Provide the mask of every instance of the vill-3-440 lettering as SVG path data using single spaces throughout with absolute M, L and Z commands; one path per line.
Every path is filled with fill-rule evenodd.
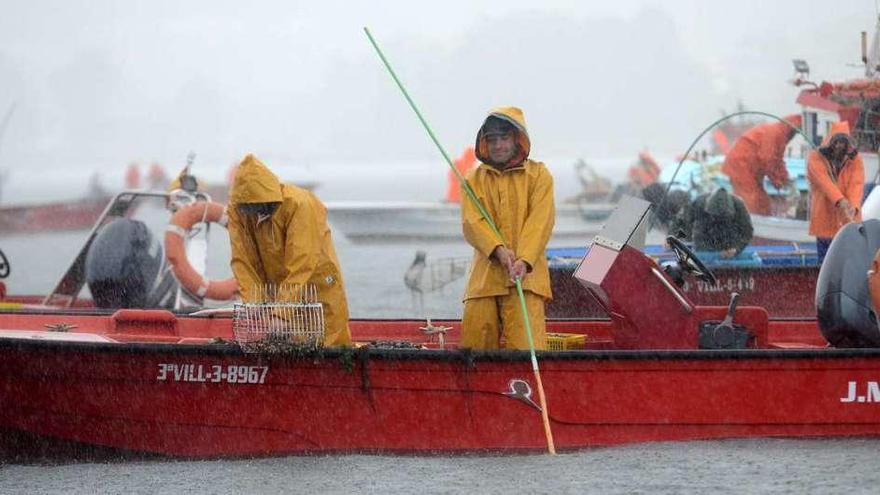
M 192 382 L 242 384 L 264 384 L 268 371 L 268 366 L 224 365 L 212 365 L 165 363 L 159 363 L 157 381 Z
M 756 283 L 754 277 L 750 275 L 738 275 L 740 276 L 722 277 L 718 278 L 717 284 L 713 285 L 707 283 L 703 281 L 696 281 L 696 290 L 700 293 L 712 293 L 719 292 L 728 293 L 732 291 L 745 292 L 754 291 Z M 687 285 L 684 290 L 689 290 Z

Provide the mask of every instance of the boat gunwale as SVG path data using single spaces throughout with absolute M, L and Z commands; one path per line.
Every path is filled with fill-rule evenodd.
M 146 354 L 155 353 L 167 354 L 244 357 L 252 357 L 260 359 L 290 359 L 297 360 L 339 358 L 346 355 L 359 358 L 404 361 L 458 361 L 466 363 L 480 362 L 530 362 L 529 351 L 511 350 L 478 351 L 458 349 L 448 350 L 426 349 L 385 349 L 366 346 L 358 348 L 326 348 L 304 354 L 290 353 L 246 353 L 234 342 L 195 344 L 132 342 L 93 342 L 0 338 L 0 350 L 11 348 L 19 350 L 65 350 L 107 353 Z M 594 350 L 537 351 L 537 355 L 541 361 L 623 361 L 646 360 L 660 361 L 679 360 L 731 360 L 880 358 L 880 349 L 842 349 L 828 348 L 790 349 L 743 349 L 721 350 L 698 349 L 686 350 Z
M 21 308 L 0 308 L 0 317 L 5 316 L 36 315 L 43 316 L 47 315 L 76 316 L 111 317 L 118 311 L 126 308 L 104 309 L 88 307 L 84 308 L 43 308 L 23 307 Z M 158 307 L 158 311 L 167 311 L 177 318 L 206 319 L 232 319 L 232 315 L 220 313 L 206 314 L 196 314 L 179 311 L 164 310 Z M 349 322 L 366 323 L 425 322 L 424 318 L 411 317 L 393 318 L 364 318 L 354 317 Z M 588 317 L 547 317 L 546 322 L 612 322 L 611 318 L 590 316 Z M 769 323 L 778 322 L 817 322 L 817 316 L 775 316 L 769 315 Z M 430 318 L 434 322 L 459 322 L 459 318 Z

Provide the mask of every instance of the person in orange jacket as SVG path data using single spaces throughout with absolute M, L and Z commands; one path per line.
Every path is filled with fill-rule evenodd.
M 751 214 L 767 215 L 771 214 L 770 199 L 764 188 L 764 179 L 766 176 L 777 190 L 790 183 L 784 159 L 785 148 L 796 132 L 793 127 L 800 128 L 802 123 L 801 115 L 796 114 L 787 116 L 783 119 L 788 123 L 776 122 L 759 125 L 748 130 L 735 142 L 733 148 L 726 156 L 721 169 L 730 179 L 734 194 L 742 198 Z
M 811 151 L 808 157 L 807 174 L 811 189 L 811 214 L 809 228 L 809 234 L 817 237 L 817 254 L 821 265 L 833 237 L 844 224 L 861 221 L 861 205 L 864 182 L 864 164 L 850 136 L 849 124 L 845 122 L 835 122 L 832 126 L 822 146 L 817 150 Z
M 125 185 L 126 189 L 137 189 L 141 187 L 141 176 L 139 167 L 136 162 L 131 162 L 128 166 L 126 170 L 125 177 Z
M 628 175 L 630 183 L 634 189 L 639 191 L 656 182 L 660 176 L 661 170 L 658 164 L 648 152 L 644 151 L 639 153 L 638 161 L 629 168 Z
M 456 169 L 462 177 L 466 177 L 469 171 L 476 166 L 476 158 L 474 146 L 468 146 L 464 151 L 460 157 L 453 162 Z M 452 170 L 448 170 L 448 183 L 445 201 L 451 203 L 461 203 L 461 186 L 457 176 Z
M 545 303 L 552 298 L 548 265 L 545 251 L 553 229 L 555 213 L 552 175 L 544 164 L 530 159 L 530 141 L 522 109 L 515 107 L 498 107 L 491 110 L 477 133 L 475 152 L 481 164 L 467 175 L 467 180 L 502 236 L 495 234 L 470 197 L 462 198 L 461 211 L 463 234 L 466 240 L 474 249 L 469 278 L 465 291 L 462 322 L 461 347 L 475 349 L 500 349 L 503 336 L 504 348 L 526 350 L 530 347 L 515 280 L 520 279 L 536 350 L 546 349 Z

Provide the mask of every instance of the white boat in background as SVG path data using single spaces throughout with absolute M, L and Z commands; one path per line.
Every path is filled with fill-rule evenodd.
M 392 201 L 386 202 L 360 201 L 331 201 L 326 203 L 329 221 L 335 232 L 343 233 L 349 241 L 356 243 L 386 243 L 416 241 L 444 242 L 462 239 L 460 207 L 457 203 Z M 599 232 L 615 205 L 606 202 L 587 205 L 557 205 L 556 218 L 551 244 L 558 243 L 585 245 Z
M 775 217 L 756 215 L 751 215 L 753 230 L 753 244 L 777 244 L 781 242 L 790 242 L 794 243 L 811 242 L 815 242 L 815 237 L 808 234 L 808 221 L 790 218 Z
M 331 201 L 326 203 L 328 218 L 334 232 L 343 234 L 349 242 L 376 244 L 406 242 L 450 242 L 462 239 L 460 208 L 456 203 L 393 201 L 384 202 L 362 201 Z M 610 203 L 598 203 L 587 205 L 556 205 L 556 219 L 550 246 L 588 245 L 601 229 L 615 205 Z M 754 237 L 772 244 L 784 242 L 813 242 L 815 237 L 808 236 L 807 221 L 797 219 L 752 215 Z M 659 237 L 653 240 L 660 243 L 663 239 Z

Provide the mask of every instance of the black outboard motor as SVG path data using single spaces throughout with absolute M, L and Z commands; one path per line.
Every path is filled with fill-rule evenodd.
M 101 308 L 145 308 L 156 307 L 153 294 L 164 265 L 164 253 L 161 245 L 143 222 L 125 218 L 119 218 L 103 226 L 92 242 L 86 257 L 85 266 L 86 280 L 96 305 Z
M 836 347 L 880 347 L 880 338 L 875 311 L 872 306 L 868 285 L 867 272 L 870 268 L 875 254 L 880 246 L 880 220 L 872 219 L 859 223 L 852 223 L 845 226 L 834 237 L 820 271 L 816 289 L 816 303 L 818 323 L 822 334 L 830 344 Z

